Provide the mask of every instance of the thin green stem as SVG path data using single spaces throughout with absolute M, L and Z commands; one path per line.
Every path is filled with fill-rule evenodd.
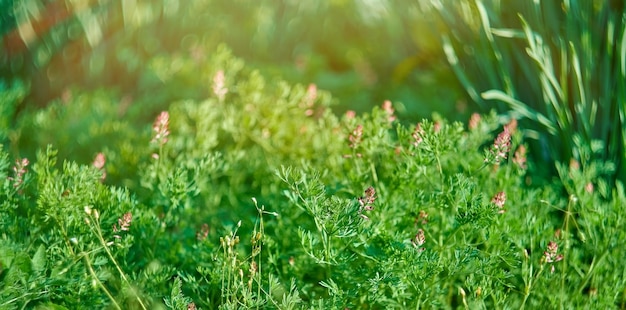
M 481 166 L 477 169 L 471 172 L 470 174 L 473 175 L 477 173 L 487 167 L 488 165 L 487 163 L 483 162 Z
M 373 181 L 376 185 L 379 182 L 377 173 L 376 168 L 374 162 L 370 162 L 370 167 L 372 174 Z
M 444 184 L 444 176 L 442 167 L 441 162 L 439 156 L 440 158 L 439 152 L 436 152 L 435 155 L 435 157 L 437 164 L 438 171 L 442 181 L 442 184 Z
M 262 280 L 261 276 L 262 270 L 262 249 L 263 239 L 265 235 L 264 226 L 263 215 L 264 211 L 264 207 L 259 208 L 257 202 L 255 198 L 253 198 L 254 203 L 256 208 L 259 215 L 259 230 L 260 236 L 257 241 L 256 238 L 256 231 L 254 237 L 257 243 L 258 241 L 258 258 L 257 269 L 258 267 L 257 274 L 255 276 L 257 283 L 257 298 L 260 298 L 262 290 Z M 273 299 L 267 293 L 266 295 L 269 299 L 273 301 Z M 253 256 L 256 250 L 253 247 Z M 257 304 L 257 310 L 260 306 L 260 304 Z M 254 261 L 254 256 L 252 258 Z
M 128 286 L 134 294 L 136 299 L 142 308 L 142 309 L 147 310 L 147 308 L 131 284 L 114 257 L 109 248 L 109 246 L 103 237 L 100 225 L 99 224 L 99 220 L 94 218 L 91 214 L 89 216 L 91 221 L 95 222 L 94 227 L 95 225 L 95 231 L 98 238 L 108 256 L 115 266 L 118 272 L 123 280 Z
M 45 290 L 44 291 L 33 293 L 25 293 L 22 295 L 18 297 L 13 298 L 4 302 L 5 303 L 0 304 L 0 307 L 4 307 L 9 305 L 23 298 L 25 298 L 31 295 L 43 295 L 48 293 L 51 291 Z
M 225 275 L 225 271 L 227 267 L 227 261 L 228 261 L 227 257 L 226 241 L 228 240 L 224 240 L 224 242 L 222 242 L 223 256 L 224 257 L 222 269 L 221 278 L 221 289 L 222 287 L 221 293 L 222 291 L 221 298 L 221 304 L 224 304 L 224 290 L 226 278 Z
M 116 309 L 120 310 L 122 309 L 115 299 L 109 291 L 99 279 L 96 274 L 89 259 L 87 254 L 84 254 L 83 257 L 90 273 L 96 282 L 101 288 L 114 305 Z

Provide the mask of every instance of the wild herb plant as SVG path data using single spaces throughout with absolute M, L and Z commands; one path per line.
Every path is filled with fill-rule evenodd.
M 605 176 L 611 183 L 616 177 L 623 181 L 626 174 L 624 151 L 626 132 L 624 122 L 626 95 L 626 27 L 624 23 L 625 7 L 622 1 L 595 2 L 591 1 L 518 1 L 514 2 L 494 1 L 458 1 L 434 0 L 430 2 L 440 14 L 446 29 L 443 39 L 443 46 L 454 71 L 472 99 L 485 110 L 497 109 L 525 120 L 526 136 L 537 140 L 533 152 L 538 161 L 555 162 L 581 161 L 582 153 L 591 154 L 598 160 L 612 162 L 617 167 Z M 599 141 L 603 143 L 601 148 L 593 148 Z
M 106 91 L 72 93 L 73 100 L 52 102 L 46 109 L 23 112 L 17 122 L 5 132 L 12 138 L 0 152 L 0 224 L 0 307 L 9 309 L 28 308 L 203 309 L 265 308 L 269 309 L 450 308 L 624 307 L 622 261 L 625 236 L 622 201 L 626 198 L 620 181 L 613 188 L 601 178 L 615 166 L 595 161 L 592 152 L 558 168 L 562 182 L 540 179 L 533 173 L 536 163 L 525 157 L 530 148 L 516 120 L 491 114 L 474 114 L 467 125 L 436 118 L 409 125 L 397 119 L 393 102 L 384 102 L 367 114 L 347 113 L 338 117 L 330 112 L 331 96 L 314 85 L 302 86 L 265 78 L 232 56 L 227 48 L 221 46 L 202 61 L 178 54 L 154 59 L 146 78 L 159 78 L 166 90 L 178 81 L 196 77 L 206 82 L 206 97 L 172 102 L 165 111 L 148 107 L 149 119 L 138 108 Z M 2 100 L 3 109 L 14 107 L 14 100 Z

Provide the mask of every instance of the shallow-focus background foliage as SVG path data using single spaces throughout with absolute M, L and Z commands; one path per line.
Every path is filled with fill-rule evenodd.
M 615 178 L 626 179 L 626 153 L 624 147 L 626 140 L 626 9 L 624 0 L 599 1 L 485 1 L 473 0 L 461 1 L 431 0 L 447 29 L 442 32 L 446 54 L 456 73 L 473 102 L 484 108 L 498 108 L 521 120 L 529 138 L 533 138 L 534 157 L 539 161 L 550 162 L 581 161 L 586 155 L 615 164 L 615 168 L 604 175 L 612 183 Z M 554 172 L 554 165 L 545 165 Z
M 96 88 L 104 87 L 117 89 L 120 94 L 137 98 L 153 92 L 159 85 L 145 79 L 145 64 L 154 58 L 166 54 L 191 54 L 198 59 L 203 57 L 197 46 L 215 46 L 219 43 L 226 43 L 238 57 L 271 76 L 277 75 L 292 82 L 313 83 L 331 92 L 344 104 L 335 108 L 340 112 L 350 108 L 363 112 L 385 99 L 404 103 L 398 113 L 414 121 L 435 111 L 458 120 L 468 115 L 467 104 L 441 51 L 433 11 L 423 12 L 428 7 L 418 2 L 409 3 L 346 1 L 218 1 L 200 0 L 163 2 L 150 0 L 116 1 L 44 1 L 38 0 L 10 1 L 3 2 L 4 13 L 1 30 L 5 52 L 0 57 L 4 77 L 22 77 L 30 82 L 33 90 L 31 97 L 40 105 L 44 105 L 51 99 L 61 97 L 69 87 Z M 173 99 L 192 96 L 199 98 L 208 80 L 195 79 L 181 82 L 180 88 L 152 99 L 154 104 L 163 106 Z

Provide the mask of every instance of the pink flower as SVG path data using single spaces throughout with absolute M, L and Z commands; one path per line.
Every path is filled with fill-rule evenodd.
M 104 168 L 105 162 L 106 164 L 106 159 L 104 154 L 100 152 L 100 153 L 97 154 L 92 164 L 96 169 L 101 171 L 102 172 L 102 176 L 101 178 L 103 181 L 106 177 L 106 172 Z
M 422 129 L 421 124 L 422 123 L 418 123 L 415 128 L 413 133 L 412 134 L 413 139 L 414 139 L 413 144 L 416 148 L 422 141 L 423 143 L 423 138 L 425 134 L 425 131 Z
M 402 152 L 402 147 L 400 146 L 396 146 L 394 150 L 394 153 L 396 156 L 401 154 Z
M 371 211 L 375 208 L 374 207 L 373 205 L 377 197 L 376 196 L 376 192 L 374 188 L 370 186 L 365 191 L 365 196 L 359 197 L 358 200 L 360 206 L 359 207 L 359 215 L 366 220 L 370 218 L 363 214 L 364 212 Z
M 126 231 L 128 231 L 132 221 L 132 213 L 128 212 L 124 214 L 122 218 L 118 218 L 118 221 L 119 229 L 118 226 L 114 224 L 113 227 L 113 232 Z M 118 235 L 114 235 L 115 238 L 122 238 Z
M 433 126 L 433 131 L 436 133 L 440 132 L 442 126 L 441 123 L 442 122 L 436 121 Z
M 354 119 L 356 116 L 356 112 L 352 110 L 347 110 L 349 111 L 346 111 L 345 115 L 347 119 Z
M 201 230 L 196 233 L 196 236 L 197 240 L 201 241 L 206 239 L 208 236 L 209 232 L 209 228 L 208 224 L 204 223 L 201 228 Z
M 412 241 L 415 246 L 418 247 L 424 244 L 425 242 L 425 234 L 423 230 L 422 229 L 418 229 L 418 231 Z
M 24 179 L 25 178 L 23 178 L 27 171 L 26 167 L 29 165 L 29 161 L 26 157 L 22 159 L 17 159 L 13 168 L 14 173 L 14 177 L 8 177 L 8 179 L 13 181 L 13 185 L 14 187 L 18 187 L 23 184 Z
M 526 149 L 524 145 L 520 145 L 514 154 L 513 163 L 517 164 L 521 169 L 526 169 Z
M 312 106 L 317 97 L 317 88 L 316 84 L 309 84 L 308 88 L 307 89 L 307 106 Z
M 395 110 L 393 109 L 391 101 L 387 100 L 386 99 L 383 103 L 382 107 L 383 111 L 385 111 L 388 116 L 388 121 L 390 122 L 394 122 L 392 121 L 396 120 L 396 116 L 394 114 Z
M 419 223 L 423 225 L 427 224 L 428 222 L 428 213 L 422 210 L 420 210 L 418 216 L 415 220 L 415 225 L 417 225 Z
M 469 122 L 468 127 L 470 130 L 474 130 L 477 129 L 479 124 L 481 120 L 481 118 L 480 114 L 476 113 L 473 113 L 470 118 Z
M 558 245 L 555 241 L 550 241 L 547 246 L 546 251 L 544 251 L 544 256 L 545 262 L 550 263 L 561 261 L 564 257 L 562 254 L 558 254 Z
M 105 155 L 101 152 L 97 154 L 92 164 L 96 169 L 101 169 L 104 167 L 106 160 Z
M 510 151 L 510 147 L 511 137 L 510 133 L 508 130 L 504 130 L 503 132 L 499 134 L 494 142 L 494 146 L 496 150 L 497 154 L 497 156 L 501 157 L 502 159 L 506 159 L 509 151 Z
M 359 124 L 353 131 L 349 136 L 348 139 L 350 143 L 349 146 L 354 149 L 355 148 L 360 144 L 362 138 L 363 130 L 363 126 Z
M 420 247 L 424 244 L 425 244 L 425 234 L 423 229 L 418 229 L 417 233 L 411 241 L 411 242 L 415 248 L 417 248 L 419 252 L 423 252 L 425 249 L 424 247 Z
M 516 119 L 511 119 L 510 122 L 505 125 L 504 128 L 510 132 L 511 134 L 515 133 L 517 129 L 518 123 Z
M 303 107 L 306 108 L 305 113 L 306 116 L 312 116 L 315 112 L 313 108 L 314 103 L 317 97 L 317 86 L 314 84 L 309 84 L 308 88 L 307 89 L 305 103 L 304 101 Z
M 217 71 L 213 78 L 213 84 L 212 88 L 213 92 L 218 98 L 220 101 L 224 101 L 225 96 L 228 92 L 228 88 L 226 87 L 225 86 L 225 75 L 223 70 L 218 70 L 220 71 Z
M 504 205 L 506 201 L 506 195 L 503 191 L 498 193 L 492 198 L 491 202 L 497 206 L 500 210 L 499 209 L 498 213 L 503 213 L 505 212 L 504 207 Z
M 374 203 L 377 197 L 376 196 L 376 192 L 374 188 L 370 186 L 365 190 L 365 194 L 366 204 L 370 205 Z
M 163 146 L 168 140 L 169 133 L 169 113 L 163 110 L 157 117 L 153 125 L 154 136 L 151 142 L 159 144 L 159 146 Z
M 505 126 L 503 131 L 496 137 L 490 151 L 491 156 L 493 156 L 493 162 L 498 166 L 502 160 L 506 159 L 510 150 L 511 146 L 511 134 L 507 126 Z M 488 162 L 491 160 L 487 157 L 484 162 Z

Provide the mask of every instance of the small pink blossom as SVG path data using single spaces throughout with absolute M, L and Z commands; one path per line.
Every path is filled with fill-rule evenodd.
M 345 115 L 347 119 L 354 119 L 356 116 L 356 112 L 352 110 L 347 110 L 349 111 L 346 111 Z
M 515 151 L 513 160 L 512 161 L 522 169 L 526 169 L 526 161 L 527 161 L 526 157 L 526 153 L 527 151 L 525 146 L 524 145 L 520 145 L 516 151 Z
M 510 134 L 511 134 L 515 133 L 517 129 L 518 123 L 516 119 L 511 119 L 510 122 L 505 125 L 504 128 L 510 132 Z
M 200 231 L 197 232 L 196 235 L 197 240 L 201 241 L 206 239 L 208 236 L 209 232 L 209 228 L 208 224 L 204 223 L 201 228 Z
M 415 248 L 416 248 L 421 252 L 425 250 L 425 248 L 424 247 L 420 247 L 424 244 L 425 244 L 425 233 L 423 229 L 418 229 L 417 233 L 411 241 L 411 242 Z
M 309 84 L 307 90 L 307 106 L 313 106 L 314 102 L 317 98 L 318 93 L 316 84 Z
M 128 231 L 132 221 L 132 213 L 128 212 L 124 214 L 122 218 L 118 218 L 118 221 L 119 229 L 118 226 L 114 224 L 113 227 L 113 232 L 126 231 Z M 115 238 L 122 238 L 118 235 L 114 235 Z
M 440 121 L 436 121 L 433 126 L 433 131 L 436 133 L 440 132 L 441 130 L 442 125 Z
M 393 108 L 392 104 L 390 100 L 385 100 L 383 103 L 382 107 L 383 111 L 385 111 L 388 116 L 388 121 L 390 122 L 394 122 L 392 121 L 396 120 L 396 116 L 394 114 L 395 110 Z
M 212 88 L 213 92 L 218 98 L 220 101 L 224 101 L 225 96 L 228 92 L 228 88 L 226 87 L 225 86 L 225 75 L 223 70 L 218 70 L 220 71 L 217 71 L 213 78 L 213 84 Z
M 427 224 L 428 220 L 428 212 L 427 214 L 424 210 L 420 210 L 418 216 L 415 220 L 415 225 L 419 224 L 423 225 Z
M 355 148 L 361 143 L 363 131 L 363 126 L 359 124 L 353 131 L 349 136 L 348 139 L 350 143 L 349 146 L 354 149 Z
M 502 191 L 502 192 L 497 193 L 492 199 L 491 202 L 497 206 L 500 210 L 499 209 L 498 213 L 503 213 L 505 212 L 504 207 L 506 200 L 506 193 Z
M 104 180 L 106 177 L 106 172 L 104 168 L 105 162 L 106 164 L 106 159 L 104 154 L 100 152 L 100 153 L 97 154 L 92 164 L 96 169 L 102 172 L 102 175 L 101 180 Z
M 309 84 L 307 90 L 305 99 L 301 107 L 306 108 L 305 110 L 305 114 L 306 116 L 310 116 L 314 115 L 315 112 L 313 108 L 315 100 L 317 99 L 318 94 L 317 90 L 317 86 L 314 84 Z
M 494 141 L 494 143 L 491 148 L 490 152 L 493 157 L 493 162 L 498 166 L 502 160 L 506 159 L 510 150 L 511 146 L 511 133 L 507 126 L 505 126 L 503 131 L 498 135 Z M 490 161 L 489 158 L 486 158 L 485 161 L 486 162 Z
M 352 158 L 354 157 L 350 154 L 345 154 L 341 156 L 344 158 Z M 362 158 L 362 154 L 360 153 L 358 153 L 353 156 L 357 158 Z
M 558 245 L 555 241 L 550 241 L 547 246 L 546 251 L 544 251 L 544 254 L 545 262 L 550 263 L 561 261 L 564 257 L 562 254 L 558 254 Z
M 474 130 L 477 129 L 481 120 L 481 118 L 480 114 L 476 113 L 473 113 L 470 118 L 469 122 L 468 127 L 470 130 Z
M 422 141 L 423 143 L 423 138 L 425 134 L 425 132 L 422 128 L 421 123 L 418 123 L 415 128 L 413 133 L 412 134 L 412 138 L 414 139 L 413 144 L 416 148 Z
M 28 170 L 25 168 L 29 165 L 29 161 L 26 157 L 22 159 L 17 159 L 13 168 L 14 173 L 14 177 L 8 177 L 9 180 L 13 181 L 13 185 L 14 187 L 18 187 L 22 184 L 24 180 L 24 176 Z
M 153 125 L 154 136 L 152 142 L 157 144 L 162 147 L 168 140 L 169 133 L 169 113 L 166 111 L 162 111 L 157 117 Z
M 106 159 L 104 154 L 100 152 L 100 153 L 97 154 L 92 164 L 96 169 L 102 169 L 104 166 L 106 162 Z
M 414 245 L 419 246 L 423 245 L 425 242 L 425 234 L 423 230 L 424 229 L 418 229 L 418 231 L 415 236 L 413 240 Z
M 376 196 L 376 192 L 374 188 L 370 186 L 370 187 L 367 188 L 365 192 L 365 196 L 361 197 L 358 198 L 359 203 L 361 208 L 367 211 L 370 211 L 374 209 L 373 204 L 375 201 L 377 197 Z
M 510 150 L 510 144 L 511 138 L 510 131 L 506 130 L 503 131 L 503 132 L 499 134 L 494 142 L 494 146 L 497 152 L 498 152 L 497 155 L 503 159 L 507 159 L 507 155 Z
M 592 194 L 594 190 L 594 186 L 592 182 L 588 182 L 585 186 L 585 190 L 586 192 Z
M 369 219 L 364 213 L 364 212 L 371 211 L 375 208 L 374 207 L 373 205 L 377 197 L 376 196 L 376 192 L 374 188 L 370 186 L 365 191 L 365 196 L 360 197 L 357 199 L 359 203 L 359 215 L 366 220 Z
M 396 146 L 394 149 L 394 153 L 396 156 L 401 154 L 402 152 L 402 147 L 400 146 Z
M 370 186 L 365 190 L 365 194 L 366 204 L 370 205 L 374 203 L 377 197 L 376 196 L 376 192 L 374 188 Z

